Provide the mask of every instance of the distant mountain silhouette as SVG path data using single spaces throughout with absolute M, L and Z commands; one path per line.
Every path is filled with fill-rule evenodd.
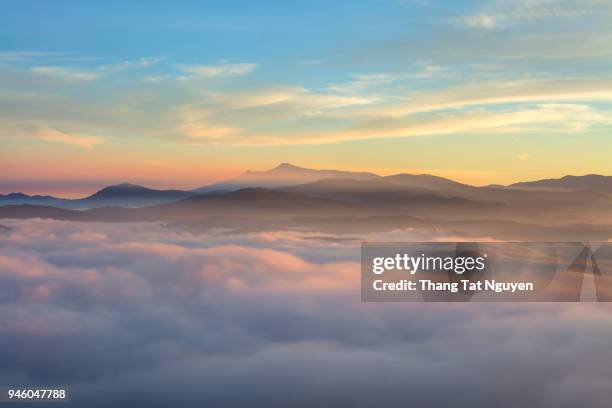
M 424 174 L 415 175 L 409 174 L 400 174 L 383 177 L 370 172 L 353 172 L 334 170 L 317 170 L 299 167 L 288 163 L 283 163 L 269 171 L 248 171 L 233 179 L 192 190 L 198 193 L 203 193 L 217 191 L 232 191 L 249 187 L 259 187 L 272 188 L 296 186 L 326 180 L 350 180 L 356 182 L 376 182 L 380 184 L 377 188 L 374 183 L 369 184 L 370 188 L 379 189 L 396 188 L 422 190 L 456 189 L 470 186 L 448 179 L 436 176 Z
M 32 196 L 22 193 L 12 193 L 5 195 L 0 195 L 0 205 L 12 205 L 29 204 L 38 205 L 61 206 L 70 200 L 67 200 L 46 195 L 32 195 Z
M 194 220 L 212 217 L 291 218 L 299 217 L 372 216 L 406 215 L 423 218 L 445 220 L 467 220 L 484 219 L 556 225 L 567 223 L 612 224 L 612 177 L 593 175 L 576 177 L 568 176 L 558 179 L 514 184 L 510 186 L 471 186 L 440 177 L 429 175 L 398 174 L 384 177 L 369 173 L 306 169 L 284 163 L 269 171 L 246 173 L 232 180 L 200 189 L 204 193 L 176 190 L 157 190 L 128 183 L 106 187 L 86 198 L 70 200 L 47 196 L 33 196 L 17 193 L 0 196 L 0 218 L 46 217 L 63 219 L 113 221 L 131 220 L 154 221 Z M 86 210 L 63 212 L 58 209 Z
M 580 176 L 573 176 L 569 175 L 556 179 L 546 179 L 529 182 L 523 182 L 512 184 L 508 187 L 514 188 L 529 189 L 566 190 L 584 190 L 605 193 L 612 193 L 612 176 L 605 176 L 593 174 Z
M 291 217 L 297 214 L 308 216 L 325 214 L 329 216 L 362 212 L 364 210 L 352 204 L 331 199 L 310 197 L 288 192 L 257 188 L 248 188 L 233 192 L 225 193 L 211 193 L 195 196 L 176 202 L 140 208 L 106 207 L 86 210 L 75 210 L 45 206 L 25 205 L 18 205 L 0 206 L 0 218 L 32 218 L 36 217 L 67 220 L 86 221 L 165 221 L 199 219 L 214 216 L 248 216 L 274 219 Z
M 157 190 L 129 183 L 123 183 L 116 185 L 106 187 L 88 197 L 80 199 L 63 199 L 50 196 L 31 196 L 21 193 L 13 193 L 2 196 L 0 194 L 0 206 L 5 205 L 26 205 L 49 206 L 74 209 L 88 209 L 108 206 L 131 207 L 139 207 L 165 203 L 173 202 L 196 195 L 194 193 L 180 190 Z
M 329 178 L 297 185 L 282 187 L 281 190 L 308 194 L 313 195 L 319 195 L 340 194 L 349 192 L 352 193 L 370 193 L 396 191 L 400 190 L 397 185 L 388 182 L 381 177 L 370 180 L 357 180 L 349 178 Z M 424 191 L 422 188 L 418 191 Z
M 199 195 L 174 203 L 156 207 L 155 209 L 165 211 L 169 214 L 181 213 L 191 218 L 214 215 L 253 216 L 280 218 L 292 217 L 296 214 L 327 214 L 332 215 L 359 212 L 359 208 L 351 204 L 331 198 L 314 197 L 288 192 L 257 187 L 243 189 L 225 193 L 211 193 Z
M 454 204 L 459 205 L 470 201 L 463 197 L 448 197 L 436 194 L 434 188 L 429 186 L 425 183 L 408 183 L 404 185 L 397 183 L 397 179 L 390 179 L 381 177 L 373 180 L 333 179 L 326 179 L 304 184 L 281 188 L 284 190 L 312 196 L 324 197 L 356 202 L 366 202 L 370 204 L 380 202 L 386 205 L 396 204 L 402 206 L 413 206 L 417 203 L 426 203 L 430 205 L 445 204 Z M 403 177 L 408 175 L 398 175 Z
M 176 202 L 139 208 L 109 207 L 96 208 L 85 210 L 76 210 L 46 206 L 26 205 L 0 206 L 0 218 L 31 218 L 35 217 L 79 221 L 175 221 L 198 220 L 211 217 L 246 217 L 264 220 L 303 217 L 368 216 L 379 214 L 413 212 L 419 214 L 458 214 L 462 215 L 479 214 L 493 207 L 458 198 L 445 198 L 430 194 L 408 194 L 395 197 L 379 197 L 360 199 L 354 201 L 346 200 L 346 196 L 339 199 L 333 198 L 333 193 L 329 197 L 260 188 L 246 188 L 234 192 L 201 194 Z
M 104 206 L 138 207 L 173 202 L 193 196 L 195 193 L 178 190 L 160 190 L 152 189 L 142 186 L 129 183 L 122 183 L 117 185 L 106 187 L 86 198 L 78 200 L 73 200 L 72 203 L 85 208 L 92 208 Z
M 414 175 L 410 174 L 398 174 L 389 176 L 383 177 L 384 181 L 388 182 L 392 184 L 406 188 L 412 188 L 432 190 L 449 189 L 455 189 L 459 188 L 472 187 L 452 180 L 436 176 L 425 174 Z
M 612 224 L 587 224 L 541 225 L 537 216 L 529 224 L 490 218 L 491 212 L 480 213 L 481 218 L 451 217 L 447 219 L 438 216 L 447 212 L 422 213 L 416 216 L 390 212 L 383 208 L 379 215 L 368 215 L 371 211 L 370 206 L 363 207 L 356 203 L 350 204 L 314 197 L 303 197 L 298 194 L 260 189 L 245 189 L 233 193 L 221 194 L 214 193 L 186 199 L 176 203 L 140 208 L 118 208 L 108 207 L 85 210 L 72 210 L 45 206 L 13 205 L 0 207 L 0 218 L 45 218 L 62 220 L 111 222 L 144 221 L 169 222 L 168 227 L 187 228 L 197 233 L 213 229 L 222 230 L 226 233 L 243 233 L 280 230 L 306 231 L 337 235 L 406 230 L 406 237 L 418 237 L 419 229 L 432 229 L 445 232 L 451 235 L 478 238 L 487 237 L 506 240 L 571 241 L 607 240 L 612 235 Z
M 278 166 L 268 171 L 247 171 L 238 177 L 225 181 L 206 186 L 193 190 L 195 193 L 203 193 L 215 191 L 231 191 L 251 187 L 260 187 L 269 188 L 301 184 L 329 178 L 348 178 L 356 180 L 369 180 L 381 177 L 375 174 L 364 172 L 353 172 L 334 170 L 316 170 L 304 168 L 292 165 L 288 163 L 283 163 Z
M 153 190 L 142 186 L 125 182 L 120 184 L 106 187 L 100 190 L 88 197 L 89 199 L 108 198 L 116 197 L 135 196 L 140 196 L 150 194 L 157 194 L 160 190 Z

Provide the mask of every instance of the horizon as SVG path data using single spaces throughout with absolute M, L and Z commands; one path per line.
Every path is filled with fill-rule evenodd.
M 564 174 L 557 177 L 549 177 L 530 180 L 518 180 L 503 184 L 502 183 L 474 184 L 447 176 L 438 174 L 412 172 L 408 171 L 392 172 L 386 174 L 364 169 L 326 168 L 313 168 L 295 164 L 290 162 L 282 162 L 270 168 L 264 169 L 246 169 L 226 178 L 216 179 L 193 186 L 183 186 L 179 183 L 174 184 L 170 181 L 161 183 L 153 181 L 149 182 L 142 182 L 126 179 L 119 181 L 99 182 L 86 189 L 73 190 L 59 189 L 45 189 L 42 185 L 39 190 L 33 190 L 37 187 L 28 188 L 17 191 L 10 191 L 2 186 L 9 183 L 0 181 L 0 195 L 5 195 L 19 193 L 30 195 L 52 196 L 58 198 L 75 199 L 87 197 L 107 187 L 117 186 L 123 184 L 130 184 L 160 190 L 177 190 L 190 191 L 229 180 L 249 172 L 266 172 L 274 170 L 284 165 L 307 170 L 335 170 L 353 172 L 368 172 L 383 177 L 402 174 L 419 175 L 428 175 L 440 177 L 465 184 L 477 187 L 484 187 L 492 185 L 508 186 L 515 183 L 559 179 L 566 177 L 576 177 L 597 176 L 610 177 L 611 175 L 593 173 L 577 174 Z

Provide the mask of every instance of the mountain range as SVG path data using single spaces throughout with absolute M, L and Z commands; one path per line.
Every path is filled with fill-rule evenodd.
M 304 192 L 317 195 L 329 191 L 347 191 L 372 192 L 391 191 L 434 192 L 441 195 L 460 196 L 468 191 L 472 192 L 483 191 L 490 195 L 503 190 L 558 191 L 585 191 L 608 194 L 612 193 L 612 176 L 591 175 L 579 176 L 565 176 L 561 178 L 515 183 L 508 186 L 495 186 L 475 187 L 437 176 L 422 174 L 400 174 L 388 176 L 380 176 L 373 173 L 332 170 L 317 170 L 304 168 L 285 163 L 267 171 L 247 171 L 235 178 L 194 189 L 190 191 L 178 190 L 159 190 L 129 183 L 123 183 L 106 187 L 87 197 L 76 199 L 67 199 L 44 195 L 28 195 L 20 192 L 4 195 L 0 194 L 0 205 L 18 205 L 22 204 L 47 205 L 65 208 L 80 209 L 96 208 L 105 206 L 138 207 L 172 202 L 210 192 L 221 193 L 254 187 Z
M 593 174 L 588 174 L 590 175 L 578 176 L 569 175 L 556 179 L 547 179 L 529 182 L 523 182 L 512 184 L 508 187 L 514 188 L 527 189 L 554 190 L 597 191 L 597 192 L 612 193 L 612 176 L 605 176 Z
M 371 180 L 381 177 L 375 174 L 364 172 L 353 172 L 334 170 L 318 170 L 303 168 L 287 163 L 283 163 L 272 169 L 267 171 L 247 171 L 235 178 L 192 190 L 195 193 L 205 193 L 215 191 L 232 191 L 244 188 L 253 187 L 273 188 L 277 187 L 302 184 L 324 179 L 339 178 L 346 178 L 356 180 Z
M 66 199 L 47 196 L 33 196 L 17 193 L 0 196 L 0 218 L 25 218 L 36 217 L 88 221 L 147 221 L 192 222 L 209 217 L 244 218 L 266 220 L 342 217 L 367 217 L 406 216 L 432 220 L 466 221 L 471 220 L 494 220 L 552 225 L 575 223 L 593 224 L 612 223 L 612 177 L 591 175 L 583 176 L 568 176 L 558 179 L 513 184 L 509 186 L 471 186 L 436 176 L 404 174 L 381 176 L 372 173 L 306 169 L 285 163 L 270 170 L 257 172 L 248 171 L 233 179 L 188 191 L 178 190 L 158 190 L 127 183 L 106 187 L 91 195 L 80 199 Z
M 31 196 L 21 193 L 13 193 L 6 195 L 0 195 L 0 206 L 5 205 L 44 205 L 62 208 L 79 209 L 88 209 L 108 206 L 123 207 L 141 207 L 165 203 L 173 202 L 196 195 L 196 193 L 178 190 L 160 190 L 152 189 L 138 185 L 127 183 L 120 184 L 106 187 L 87 197 L 79 199 L 67 199 L 50 196 L 35 195 Z

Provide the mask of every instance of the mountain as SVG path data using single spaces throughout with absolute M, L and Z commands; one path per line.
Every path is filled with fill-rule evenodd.
M 436 176 L 425 174 L 414 175 L 410 174 L 397 174 L 383 177 L 384 181 L 400 187 L 409 188 L 433 190 L 454 189 L 473 188 L 471 186 L 448 179 Z
M 269 219 L 284 219 L 309 216 L 326 217 L 349 215 L 367 216 L 406 215 L 428 219 L 457 220 L 490 219 L 558 225 L 569 223 L 612 224 L 612 198 L 611 177 L 593 175 L 577 177 L 567 176 L 559 179 L 517 184 L 510 186 L 471 186 L 437 176 L 402 174 L 382 177 L 371 173 L 358 173 L 333 170 L 310 170 L 284 163 L 272 170 L 261 172 L 247 172 L 235 179 L 204 188 L 215 191 L 200 193 L 177 190 L 158 190 L 127 183 L 106 187 L 86 198 L 70 200 L 47 196 L 29 196 L 17 193 L 0 196 L 0 218 L 42 217 L 81 220 L 118 221 L 157 221 L 194 220 L 215 217 L 245 217 Z M 268 184 L 272 187 L 254 187 L 238 188 L 241 183 Z M 85 210 L 65 213 L 48 208 L 60 209 Z
M 450 220 L 435 218 L 426 218 L 400 214 L 392 215 L 355 215 L 355 207 L 345 207 L 331 201 L 305 201 L 298 195 L 279 195 L 272 191 L 242 191 L 237 195 L 223 198 L 223 194 L 213 194 L 170 204 L 144 208 L 100 208 L 80 211 L 52 207 L 25 205 L 0 207 L 0 218 L 45 218 L 78 221 L 124 222 L 131 221 L 165 221 L 168 228 L 187 228 L 196 233 L 214 230 L 220 231 L 224 234 L 249 233 L 268 231 L 308 231 L 314 234 L 311 239 L 325 239 L 325 234 L 342 240 L 342 235 L 390 231 L 403 232 L 405 239 L 425 239 L 429 231 L 435 231 L 436 237 L 443 231 L 450 237 L 469 237 L 479 241 L 487 237 L 504 240 L 557 241 L 577 242 L 586 241 L 605 241 L 612 235 L 612 224 L 569 224 L 554 226 L 543 225 L 536 222 L 524 223 L 491 219 L 462 219 Z M 303 206 L 296 211 L 286 210 L 301 202 Z M 10 232 L 10 228 L 0 226 L 0 232 Z M 277 203 L 273 209 L 266 208 L 271 203 Z M 226 205 L 232 201 L 236 203 L 236 207 Z M 308 210 L 310 215 L 298 216 Z M 290 213 L 292 218 L 284 218 Z M 361 238 L 351 238 L 358 242 Z M 284 196 L 287 200 L 278 200 Z M 237 206 L 242 201 L 243 207 Z
M 92 195 L 83 199 L 76 200 L 72 200 L 71 205 L 72 208 L 93 208 L 105 206 L 138 207 L 147 206 L 178 201 L 193 196 L 195 193 L 179 190 L 160 190 L 152 189 L 142 186 L 129 183 L 121 183 L 121 184 L 105 187 Z
M 247 171 L 241 175 L 235 178 L 193 190 L 196 193 L 203 193 L 215 191 L 232 191 L 250 187 L 259 187 L 270 188 L 293 185 L 302 184 L 324 179 L 335 178 L 348 178 L 356 180 L 371 180 L 381 177 L 375 174 L 364 172 L 351 172 L 335 170 L 317 170 L 304 168 L 292 165 L 288 163 L 283 163 L 278 166 L 268 171 Z
M 556 190 L 583 190 L 609 194 L 612 193 L 612 176 L 605 176 L 594 174 L 588 174 L 590 175 L 578 176 L 573 176 L 569 175 L 556 179 L 546 179 L 529 182 L 523 182 L 512 184 L 508 187 L 512 188 L 527 189 Z
M 35 195 L 31 196 L 23 193 L 11 193 L 6 195 L 0 195 L 0 205 L 16 205 L 25 204 L 40 205 L 57 206 L 61 206 L 70 201 L 51 196 Z
M 259 188 L 249 188 L 226 193 L 211 193 L 195 196 L 176 202 L 139 208 L 109 207 L 96 208 L 85 210 L 75 210 L 46 206 L 24 205 L 12 205 L 0 207 L 0 218 L 44 218 L 81 221 L 172 221 L 200 219 L 217 216 L 257 217 L 261 219 L 278 219 L 289 218 L 297 215 L 310 216 L 352 214 L 363 212 L 361 208 L 352 204 L 331 199 L 311 197 L 293 193 Z
M 358 180 L 347 178 L 329 178 L 302 184 L 282 187 L 278 188 L 279 190 L 288 191 L 311 195 L 321 196 L 351 194 L 363 194 L 387 192 L 399 191 L 404 189 L 386 181 L 381 176 L 380 178 L 369 180 Z M 417 189 L 420 191 L 426 191 L 422 189 Z
M 127 183 L 117 184 L 119 185 L 108 186 L 89 196 L 81 199 L 63 199 L 50 196 L 41 196 L 39 195 L 31 196 L 21 193 L 12 193 L 4 196 L 0 195 L 0 206 L 9 205 L 25 205 L 48 206 L 73 209 L 88 209 L 108 206 L 131 207 L 140 207 L 166 203 L 178 201 L 195 195 L 195 193 L 178 190 L 160 190 L 152 189 L 138 185 Z
M 321 180 L 310 183 L 282 188 L 283 190 L 308 196 L 332 199 L 358 204 L 363 210 L 362 214 L 407 214 L 428 217 L 461 217 L 470 218 L 499 211 L 503 205 L 499 203 L 485 203 L 450 194 L 446 195 L 440 194 L 436 191 L 420 187 L 400 186 L 387 181 L 383 177 L 373 180 L 362 181 L 349 179 L 329 179 Z
M 448 201 L 448 198 L 436 195 L 429 189 L 420 187 L 402 186 L 388 181 L 382 177 L 377 179 L 371 180 L 335 179 L 325 179 L 309 183 L 279 188 L 282 190 L 312 196 L 332 198 L 355 202 L 359 202 L 388 201 L 397 200 L 401 201 L 405 204 L 414 204 L 415 200 L 428 196 L 434 201 L 438 199 L 442 201 Z
M 353 172 L 334 170 L 318 170 L 303 168 L 287 163 L 283 163 L 269 171 L 248 171 L 233 179 L 192 190 L 198 193 L 217 191 L 231 191 L 249 187 L 258 187 L 273 188 L 294 186 L 331 179 L 339 180 L 368 181 L 378 181 L 388 186 L 424 190 L 457 189 L 471 187 L 445 178 L 424 174 L 415 175 L 409 174 L 400 174 L 382 177 L 373 173 L 363 172 Z
M 78 220 L 78 214 L 82 214 L 82 211 L 64 209 L 50 206 L 24 204 L 22 205 L 8 205 L 0 207 L 0 218 L 39 218 L 48 219 L 71 220 Z
M 334 215 L 358 212 L 362 210 L 352 204 L 331 198 L 319 197 L 313 197 L 296 193 L 256 187 L 242 189 L 235 191 L 223 193 L 210 193 L 199 195 L 174 203 L 151 208 L 157 211 L 161 211 L 170 215 L 179 213 L 188 218 L 200 218 L 204 216 L 254 216 L 268 218 L 285 218 L 292 217 L 298 214 L 316 215 L 323 214 Z

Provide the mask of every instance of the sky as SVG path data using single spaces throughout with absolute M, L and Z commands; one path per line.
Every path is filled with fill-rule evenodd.
M 593 0 L 439 1 L 419 0 L 319 1 L 172 1 L 19 1 L 5 1 L 0 18 L 0 194 L 15 191 L 73 196 L 91 193 L 105 185 L 127 181 L 160 188 L 194 188 L 250 170 L 265 170 L 285 161 L 305 167 L 371 171 L 381 174 L 430 173 L 478 185 L 594 173 L 612 175 L 612 76 L 609 69 L 612 58 L 612 1 Z

